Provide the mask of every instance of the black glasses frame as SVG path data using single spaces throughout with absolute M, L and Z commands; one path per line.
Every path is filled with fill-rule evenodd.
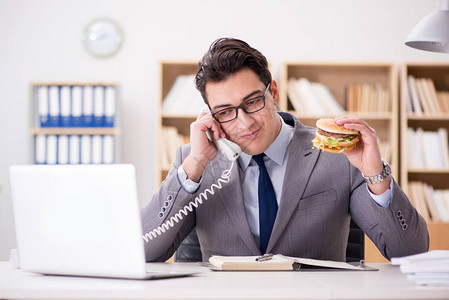
M 261 96 L 254 97 L 246 100 L 239 105 L 237 106 L 231 107 L 227 107 L 216 112 L 212 113 L 212 117 L 219 123 L 226 123 L 235 120 L 238 116 L 238 110 L 241 109 L 247 114 L 250 114 L 255 113 L 261 110 L 265 107 L 265 99 L 271 83 L 270 82 L 267 86 L 265 91 L 263 95 Z M 259 109 L 255 111 L 249 112 L 244 108 L 245 104 L 258 98 L 262 98 L 263 104 L 263 106 Z M 236 110 L 235 117 L 229 120 L 223 121 L 219 121 L 215 115 L 225 110 L 230 110 L 228 109 L 232 109 Z

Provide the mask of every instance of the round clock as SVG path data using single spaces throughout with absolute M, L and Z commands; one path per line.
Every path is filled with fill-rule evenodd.
M 118 52 L 123 42 L 123 35 L 121 30 L 119 26 L 113 20 L 105 18 L 101 18 L 93 21 L 87 25 L 83 33 L 83 41 L 86 48 L 92 55 L 103 58 L 111 56 Z

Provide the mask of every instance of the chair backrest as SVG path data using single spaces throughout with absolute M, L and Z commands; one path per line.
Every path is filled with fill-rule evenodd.
M 195 229 L 193 229 L 191 233 L 186 237 L 180 245 L 175 254 L 174 260 L 177 262 L 197 262 L 202 261 L 202 253 L 200 247 L 199 241 Z M 346 261 L 349 262 L 359 261 L 364 259 L 364 233 L 355 222 L 351 218 L 350 226 L 350 230 L 348 238 L 348 243 L 346 253 Z

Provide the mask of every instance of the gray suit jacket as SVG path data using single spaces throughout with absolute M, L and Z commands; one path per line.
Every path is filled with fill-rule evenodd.
M 393 196 L 389 207 L 383 208 L 376 204 L 370 196 L 360 171 L 351 165 L 343 154 L 331 154 L 314 149 L 312 143 L 315 129 L 303 126 L 293 115 L 286 113 L 279 113 L 286 123 L 294 126 L 294 133 L 289 150 L 288 162 L 280 204 L 270 240 L 267 249 L 267 253 L 279 253 L 290 256 L 340 261 L 344 261 L 351 217 L 376 245 L 386 258 L 408 255 L 428 251 L 429 241 L 426 223 L 411 204 L 398 185 L 394 183 Z M 215 189 L 215 193 L 206 200 L 172 228 L 156 238 L 145 244 L 146 260 L 151 261 L 164 261 L 171 257 L 184 238 L 196 227 L 203 255 L 203 261 L 207 261 L 211 255 L 260 255 L 261 253 L 251 233 L 245 212 L 241 182 L 242 172 L 236 161 L 228 183 L 222 183 L 222 190 Z M 158 227 L 220 178 L 224 170 L 229 169 L 231 163 L 219 153 L 215 159 L 209 163 L 202 177 L 202 183 L 197 193 L 192 195 L 184 190 L 177 177 L 177 170 L 189 153 L 191 145 L 186 145 L 178 149 L 176 161 L 159 190 L 141 212 L 144 234 Z

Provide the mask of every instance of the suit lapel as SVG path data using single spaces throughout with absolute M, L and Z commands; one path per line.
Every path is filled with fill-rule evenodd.
M 222 189 L 217 191 L 217 196 L 223 204 L 229 217 L 239 233 L 242 239 L 250 250 L 253 252 L 253 255 L 260 255 L 260 251 L 252 234 L 249 225 L 243 201 L 243 192 L 241 184 L 242 180 L 242 172 L 237 161 L 236 160 L 230 175 L 230 181 L 226 183 L 222 183 Z M 228 170 L 232 164 L 225 158 L 223 157 L 216 160 L 211 166 L 211 170 L 215 182 L 221 177 L 224 170 Z
M 319 149 L 312 149 L 313 146 L 311 142 L 310 131 L 306 130 L 304 126 L 295 119 L 295 132 L 290 145 L 286 171 L 284 179 L 282 194 L 280 203 L 273 229 L 267 248 L 267 253 L 272 250 L 279 239 L 293 214 L 296 210 L 306 187 L 309 179 L 320 153 Z

